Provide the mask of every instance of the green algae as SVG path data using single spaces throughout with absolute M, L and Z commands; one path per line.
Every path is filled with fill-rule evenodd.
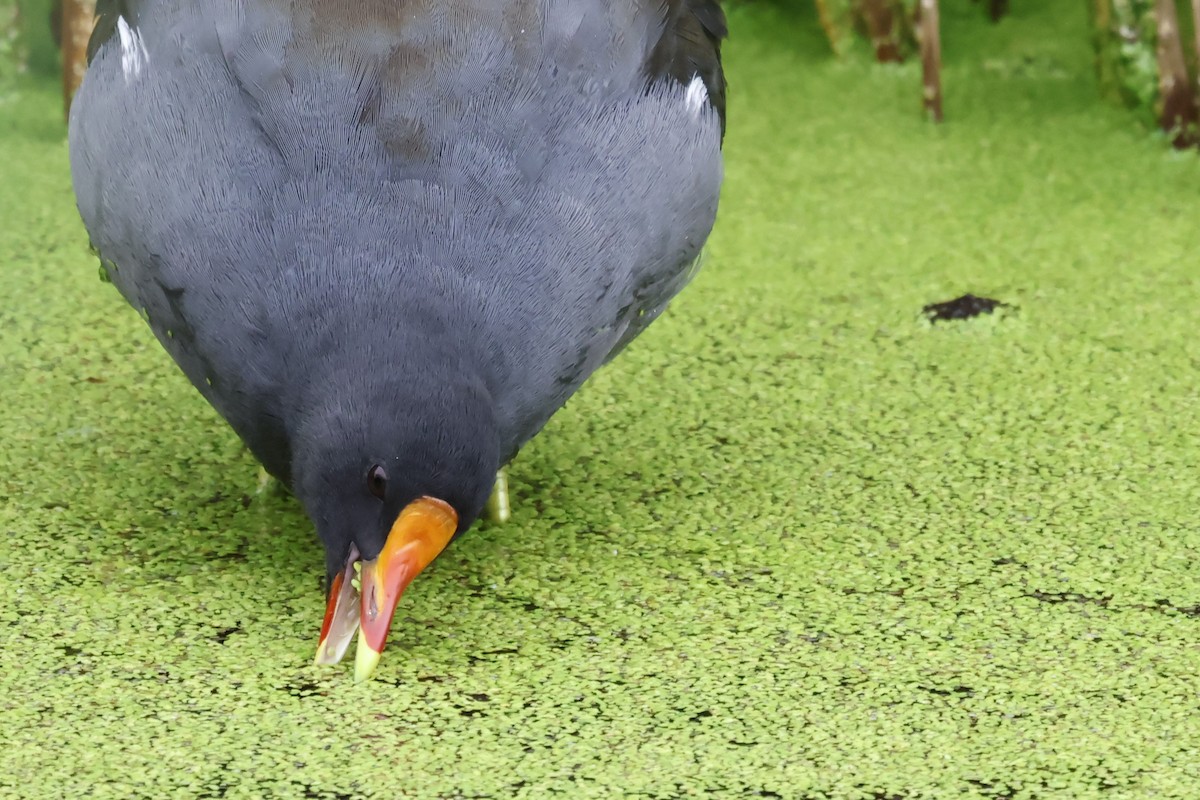
M 275 492 L 256 493 L 256 466 L 97 271 L 72 205 L 56 85 L 28 82 L 14 113 L 0 116 L 0 569 L 0 795 L 127 797 L 681 797 L 1193 797 L 1200 782 L 1200 524 L 1200 392 L 1196 389 L 1200 162 L 1146 137 L 1135 119 L 1097 101 L 1084 8 L 1022 9 L 992 29 L 966 4 L 944 8 L 947 125 L 930 128 L 918 115 L 917 69 L 828 60 L 817 24 L 801 11 L 757 5 L 734 10 L 727 186 L 705 270 L 659 323 L 584 389 L 509 469 L 512 522 L 481 527 L 449 550 L 406 594 L 376 681 L 356 686 L 347 670 L 309 667 L 321 614 L 321 552 L 298 505 Z M 920 309 L 969 291 L 1012 304 L 1010 311 L 932 325 Z

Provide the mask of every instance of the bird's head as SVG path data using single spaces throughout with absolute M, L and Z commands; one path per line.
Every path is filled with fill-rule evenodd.
M 470 527 L 485 506 L 500 463 L 493 403 L 482 383 L 454 373 L 400 382 L 381 378 L 365 386 L 359 370 L 352 375 L 326 382 L 318 400 L 309 405 L 292 437 L 294 490 L 314 522 L 325 549 L 329 595 L 316 658 L 319 665 L 339 662 L 356 630 L 359 634 L 355 670 L 356 680 L 369 678 L 379 661 L 398 600 L 407 586 L 457 535 Z

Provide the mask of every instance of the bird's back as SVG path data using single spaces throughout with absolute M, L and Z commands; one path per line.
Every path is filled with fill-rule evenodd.
M 424 330 L 474 348 L 488 375 L 509 454 L 537 430 L 595 368 L 646 325 L 683 284 L 715 217 L 725 90 L 716 46 L 724 24 L 714 0 L 655 2 L 592 0 L 405 0 L 167 0 L 101 3 L 91 68 L 72 111 L 72 168 L 81 214 L 115 282 L 132 304 L 146 310 L 153 329 L 184 370 L 275 473 L 285 472 L 288 405 L 312 364 L 353 343 L 345 358 L 386 358 L 388 347 L 411 345 L 398 329 L 402 320 L 425 319 Z

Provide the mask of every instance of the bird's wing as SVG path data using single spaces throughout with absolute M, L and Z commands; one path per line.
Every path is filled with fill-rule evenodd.
M 87 59 L 90 64 L 101 45 L 114 37 L 118 35 L 118 21 L 123 19 L 130 23 L 136 24 L 138 0 L 97 0 L 95 10 L 96 21 L 89 42 L 87 53 Z
M 671 0 L 666 4 L 664 28 L 647 61 L 646 70 L 651 83 L 664 79 L 672 79 L 689 86 L 697 79 L 703 82 L 707 102 L 718 113 L 723 138 L 726 124 L 726 83 L 720 53 L 721 43 L 728 33 L 726 20 L 718 0 Z M 687 256 L 678 264 L 667 264 L 641 280 L 634 288 L 632 302 L 623 315 L 628 325 L 605 358 L 606 362 L 615 357 L 665 310 L 667 304 L 699 271 L 703 258 L 699 253 L 694 258 Z
M 708 101 L 719 114 L 723 132 L 725 126 L 726 82 L 720 56 L 721 40 L 727 36 L 727 23 L 718 0 L 670 0 L 666 3 L 665 24 L 661 36 L 651 53 L 646 66 L 647 74 L 654 79 L 668 76 L 686 85 L 698 76 L 703 81 Z

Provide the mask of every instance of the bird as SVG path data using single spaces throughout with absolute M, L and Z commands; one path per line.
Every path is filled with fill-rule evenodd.
M 727 84 L 720 54 L 728 23 L 717 0 L 99 0 L 86 73 L 68 115 L 69 160 L 77 207 L 103 271 L 192 383 L 269 473 L 298 498 L 325 550 L 326 606 L 315 661 L 336 665 L 357 635 L 354 680 L 369 679 L 379 664 L 399 598 L 419 573 L 481 517 L 503 468 L 589 378 L 652 323 L 693 276 L 715 222 L 722 180 Z

